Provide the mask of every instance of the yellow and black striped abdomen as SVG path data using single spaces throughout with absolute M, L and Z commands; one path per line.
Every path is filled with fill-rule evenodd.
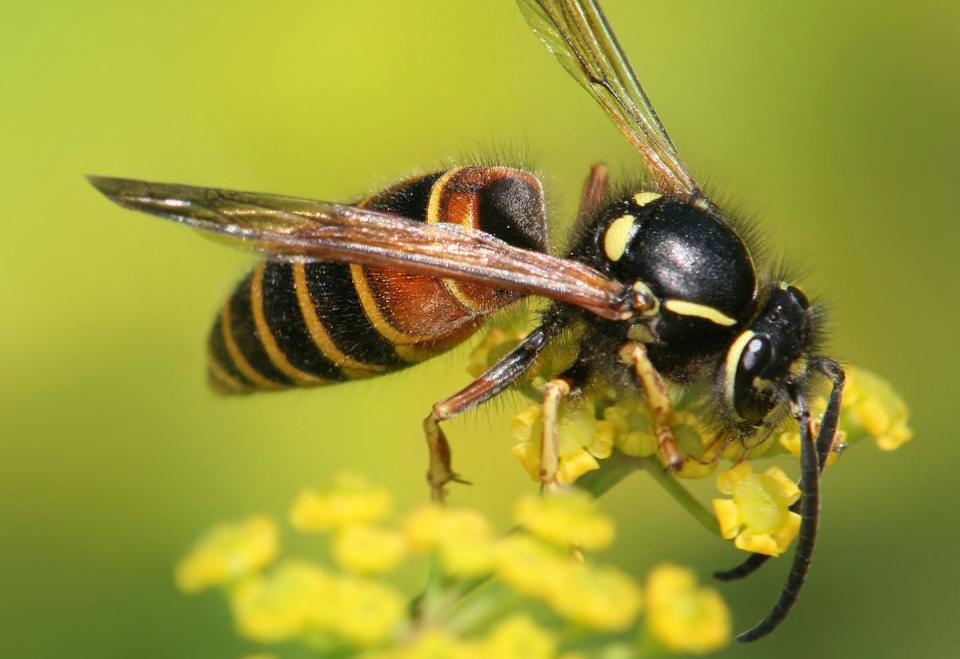
M 468 285 L 445 279 L 410 275 L 396 268 L 375 268 L 343 263 L 269 261 L 262 263 L 237 286 L 215 321 L 209 341 L 211 383 L 221 392 L 232 393 L 318 385 L 370 376 L 399 369 L 435 355 L 469 338 L 488 315 L 519 298 L 517 294 L 476 284 Z M 450 170 L 408 180 L 357 204 L 428 222 L 455 222 L 471 229 L 484 230 L 521 247 L 546 250 L 542 192 L 538 179 L 523 171 L 502 167 L 470 167 Z

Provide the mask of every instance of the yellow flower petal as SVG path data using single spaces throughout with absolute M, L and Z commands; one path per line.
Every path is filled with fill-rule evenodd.
M 561 587 L 567 576 L 568 568 L 573 564 L 572 560 L 559 554 L 526 534 L 514 534 L 500 539 L 496 544 L 494 550 L 494 566 L 496 574 L 505 582 L 520 593 L 542 598 L 557 588 Z
M 610 545 L 614 536 L 614 525 L 611 519 L 599 512 L 594 501 L 587 493 L 577 491 L 555 493 L 549 496 L 541 496 L 529 495 L 521 498 L 515 508 L 514 517 L 515 521 L 539 537 L 562 546 L 574 545 L 589 550 L 600 549 Z
M 231 606 L 239 632 L 244 637 L 263 642 L 279 642 L 306 633 L 328 604 L 333 588 L 332 578 L 319 567 L 304 561 L 290 561 L 280 565 L 267 576 L 250 578 L 239 585 L 231 594 Z
M 712 499 L 713 507 L 720 526 L 721 536 L 725 539 L 734 539 L 739 532 L 742 521 L 736 504 L 733 500 L 727 499 Z
M 477 576 L 492 570 L 494 544 L 493 532 L 488 521 L 477 512 L 465 509 L 446 508 L 430 505 L 416 511 L 408 517 L 405 528 L 411 547 L 418 551 L 437 551 L 444 567 L 451 574 L 462 576 Z
M 737 484 L 744 478 L 752 474 L 752 468 L 750 464 L 746 462 L 741 462 L 730 469 L 718 475 L 717 480 L 718 489 L 725 494 L 732 495 Z
M 330 606 L 337 614 L 327 619 L 331 631 L 352 643 L 368 646 L 383 642 L 402 621 L 404 616 L 405 599 L 398 593 L 383 583 L 348 577 L 342 577 L 337 580 L 334 594 Z
M 360 477 L 349 475 L 341 475 L 337 480 L 335 488 L 329 492 L 318 492 L 314 490 L 306 490 L 299 495 L 291 513 L 291 522 L 294 527 L 303 531 L 322 531 L 354 524 L 368 524 L 386 517 L 392 510 L 392 499 L 386 489 L 372 486 Z
M 735 546 L 739 549 L 749 552 L 775 556 L 780 554 L 781 552 L 777 543 L 770 533 L 756 533 L 744 530 L 735 539 Z
M 366 526 L 349 526 L 338 531 L 334 537 L 332 545 L 332 551 L 335 561 L 346 570 L 363 574 L 372 574 L 386 572 L 397 566 L 406 553 L 406 541 L 400 533 L 388 529 Z
M 548 631 L 538 626 L 526 616 L 522 614 L 515 614 L 500 623 L 492 630 L 480 649 L 480 656 L 498 659 L 549 659 L 555 656 L 557 641 Z
M 175 572 L 176 583 L 181 590 L 192 593 L 201 591 L 210 586 L 229 582 L 258 570 L 268 564 L 276 557 L 279 546 L 277 526 L 271 518 L 257 514 L 242 522 L 215 527 L 201 538 L 194 546 L 189 554 L 177 564 Z
M 634 622 L 641 609 L 641 591 L 628 575 L 612 568 L 596 568 L 575 564 L 567 569 L 566 577 L 561 585 L 550 591 L 548 601 L 557 612 L 571 620 L 595 629 L 614 631 L 626 629 Z
M 678 653 L 703 654 L 719 649 L 729 642 L 731 633 L 731 616 L 728 608 L 720 596 L 711 588 L 697 588 L 696 578 L 690 570 L 675 565 L 665 564 L 654 569 L 648 578 L 645 590 L 647 605 L 647 628 L 669 650 Z
M 561 484 L 569 484 L 575 482 L 579 477 L 588 472 L 599 468 L 599 464 L 594 456 L 585 449 L 580 448 L 560 457 L 557 472 L 557 482 Z M 539 463 L 537 466 L 539 471 Z

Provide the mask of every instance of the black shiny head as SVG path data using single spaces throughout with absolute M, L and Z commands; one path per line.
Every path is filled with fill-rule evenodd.
M 798 371 L 813 336 L 813 317 L 809 301 L 804 293 L 795 287 L 777 281 L 768 288 L 766 301 L 757 317 L 735 339 L 729 349 L 720 374 L 723 380 L 724 398 L 739 420 L 758 427 L 783 398 L 786 382 L 794 371 Z

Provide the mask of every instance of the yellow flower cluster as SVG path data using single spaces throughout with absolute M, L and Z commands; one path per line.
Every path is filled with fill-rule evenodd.
M 214 529 L 200 540 L 176 568 L 177 583 L 189 593 L 217 584 L 224 587 L 239 634 L 259 643 L 297 642 L 321 654 L 361 656 L 371 659 L 412 659 L 434 657 L 545 659 L 582 657 L 564 646 L 564 638 L 587 639 L 592 647 L 621 646 L 624 638 L 633 638 L 632 648 L 653 642 L 675 652 L 698 652 L 725 644 L 729 636 L 729 612 L 714 591 L 696 589 L 694 576 L 680 567 L 658 568 L 643 588 L 619 569 L 586 561 L 582 552 L 607 548 L 614 539 L 615 527 L 586 493 L 565 490 L 547 497 L 522 497 L 513 510 L 518 529 L 504 536 L 496 534 L 488 520 L 477 511 L 427 505 L 398 518 L 391 518 L 392 501 L 388 493 L 356 477 L 343 477 L 330 491 L 305 491 L 292 507 L 291 520 L 294 528 L 328 535 L 335 568 L 302 558 L 286 558 L 274 564 L 279 548 L 277 524 L 262 515 Z M 406 597 L 379 576 L 413 556 L 425 556 L 434 576 L 419 598 Z M 484 614 L 507 605 L 515 610 L 491 621 Z M 639 621 L 645 598 L 649 613 L 646 626 Z

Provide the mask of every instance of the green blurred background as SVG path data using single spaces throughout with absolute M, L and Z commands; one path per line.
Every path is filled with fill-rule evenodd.
M 252 260 L 179 228 L 117 209 L 93 191 L 81 176 L 90 172 L 346 200 L 420 167 L 498 146 L 532 155 L 556 203 L 555 226 L 563 227 L 589 162 L 603 158 L 625 173 L 638 166 L 629 146 L 531 35 L 510 1 L 296 2 L 15 2 L 0 5 L 0 176 L 3 194 L 0 286 L 7 301 L 0 322 L 0 654 L 11 657 L 237 657 L 250 648 L 236 639 L 218 597 L 185 598 L 172 587 L 171 565 L 198 532 L 213 523 L 259 510 L 282 515 L 298 490 L 349 466 L 392 488 L 404 504 L 422 500 L 425 458 L 418 424 L 431 402 L 465 382 L 464 349 L 402 374 L 336 388 L 223 400 L 206 390 L 203 340 L 218 305 Z M 774 249 L 809 268 L 806 285 L 831 303 L 835 354 L 890 378 L 912 406 L 916 439 L 893 455 L 860 444 L 828 473 L 820 548 L 802 603 L 781 631 L 758 645 L 727 650 L 730 656 L 956 656 L 960 593 L 955 372 L 960 269 L 957 213 L 960 5 L 946 2 L 609 2 L 608 15 L 678 146 L 698 175 L 762 219 Z M 647 478 L 624 483 L 605 502 L 620 523 L 615 560 L 639 575 L 666 558 L 694 566 L 702 576 L 739 558 L 728 544 L 707 535 Z M 458 465 L 477 485 L 455 489 L 455 501 L 475 504 L 505 522 L 512 498 L 533 487 L 511 456 L 507 420 L 515 401 L 449 424 Z M 782 559 L 749 583 L 722 587 L 741 630 L 764 614 L 780 587 L 787 565 Z

